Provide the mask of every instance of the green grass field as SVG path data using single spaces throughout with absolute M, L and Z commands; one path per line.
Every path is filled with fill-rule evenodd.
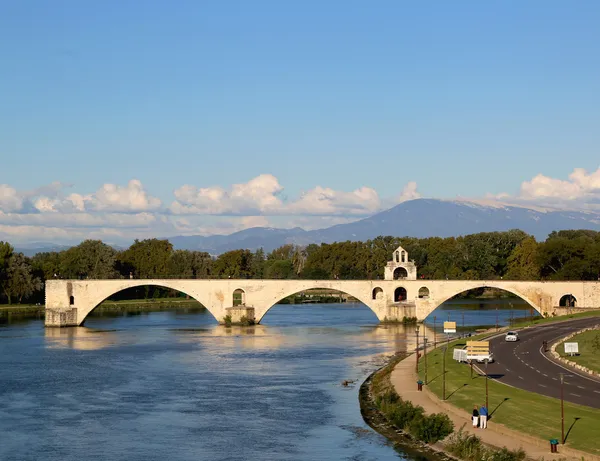
M 578 364 L 598 372 L 600 372 L 600 330 L 590 330 L 577 335 L 568 340 L 567 342 L 578 342 L 579 355 L 573 356 L 569 356 L 564 353 L 564 343 L 559 344 L 555 350 L 563 357 Z
M 593 317 L 600 316 L 600 309 L 595 310 L 583 312 L 577 312 L 567 315 L 553 317 L 539 318 L 533 321 L 525 321 L 517 322 L 513 324 L 512 328 L 519 328 L 532 325 L 537 325 L 551 323 L 564 320 L 568 320 L 589 317 Z
M 542 439 L 561 438 L 561 421 L 560 400 L 517 389 L 489 379 L 488 383 L 489 397 L 490 424 L 500 423 L 510 428 Z M 452 360 L 452 348 L 465 346 L 464 339 L 450 343 L 446 358 L 446 394 L 448 402 L 471 413 L 474 404 L 479 406 L 485 402 L 485 376 L 479 376 L 474 370 L 474 379 L 470 378 L 470 367 Z M 565 402 L 565 426 L 566 442 L 568 446 L 600 456 L 600 410 L 593 409 Z M 442 397 L 442 347 L 427 354 L 428 386 L 438 397 Z M 419 366 L 420 376 L 424 381 L 425 362 L 422 358 Z

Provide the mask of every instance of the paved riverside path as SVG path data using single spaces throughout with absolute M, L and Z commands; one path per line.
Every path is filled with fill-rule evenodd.
M 471 415 L 467 412 L 442 401 L 428 391 L 424 385 L 424 392 L 418 392 L 416 383 L 418 379 L 415 370 L 415 359 L 414 354 L 398 363 L 392 372 L 390 379 L 398 395 L 404 400 L 410 401 L 414 404 L 422 406 L 427 414 L 434 413 L 446 413 L 452 419 L 456 432 L 466 423 L 464 430 L 469 433 L 475 433 L 485 444 L 501 448 L 506 447 L 512 450 L 523 448 L 526 452 L 529 458 L 535 459 L 556 460 L 560 459 L 581 460 L 581 457 L 571 456 L 563 452 L 559 444 L 559 454 L 551 454 L 548 440 L 539 447 L 534 443 L 532 437 L 524 436 L 517 432 L 502 427 L 503 434 L 494 429 L 494 423 L 490 421 L 487 429 L 472 429 Z
M 600 380 L 580 371 L 572 369 L 563 364 L 556 363 L 549 352 L 544 354 L 542 350 L 542 341 L 547 341 L 549 350 L 552 343 L 569 334 L 594 325 L 600 324 L 600 317 L 592 317 L 548 324 L 518 330 L 519 342 L 506 342 L 503 335 L 490 340 L 490 350 L 494 353 L 495 362 L 488 365 L 488 372 L 491 378 L 503 383 L 519 388 L 555 398 L 560 398 L 560 373 L 564 373 L 564 400 L 577 404 L 593 407 L 600 408 Z

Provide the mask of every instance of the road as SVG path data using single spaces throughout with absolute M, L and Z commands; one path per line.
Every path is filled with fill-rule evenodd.
M 547 341 L 549 346 L 553 341 L 570 333 L 600 323 L 600 317 L 594 317 L 538 326 L 519 331 L 519 342 L 505 342 L 504 335 L 490 340 L 490 348 L 494 355 L 495 362 L 488 365 L 488 371 L 490 378 L 509 385 L 555 398 L 560 398 L 560 373 L 564 373 L 564 400 L 574 403 L 596 408 L 600 408 L 600 379 L 593 378 L 580 372 L 556 363 L 550 359 L 550 353 L 544 354 L 542 348 L 542 341 Z M 480 364 L 479 368 L 484 369 Z

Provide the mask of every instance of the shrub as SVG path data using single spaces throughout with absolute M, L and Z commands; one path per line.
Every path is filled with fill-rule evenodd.
M 505 447 L 501 449 L 496 449 L 486 448 L 482 443 L 480 438 L 473 434 L 466 433 L 463 426 L 459 431 L 450 436 L 446 444 L 446 449 L 452 454 L 466 461 L 522 461 L 526 459 L 526 454 L 522 449 L 516 450 L 510 450 Z
M 427 443 L 433 443 L 443 439 L 453 432 L 454 425 L 447 414 L 440 413 L 417 417 L 412 420 L 409 427 L 409 432 L 418 439 Z
M 439 414 L 425 415 L 423 407 L 413 405 L 412 402 L 402 400 L 395 391 L 390 390 L 375 399 L 375 403 L 380 410 L 393 425 L 400 429 L 407 431 L 417 439 L 427 443 L 435 442 L 444 438 L 453 431 L 453 423 L 447 415 L 443 414 Z
M 474 435 L 466 433 L 463 426 L 455 433 L 450 436 L 446 444 L 446 449 L 452 454 L 462 459 L 469 461 L 478 461 L 485 458 L 483 456 L 485 449 L 480 438 Z
M 232 322 L 232 320 L 231 315 L 225 315 L 223 321 L 224 319 L 224 325 L 227 326 L 231 326 Z

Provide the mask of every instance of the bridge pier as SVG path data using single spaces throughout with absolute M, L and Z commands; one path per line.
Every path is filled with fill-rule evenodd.
M 224 309 L 225 313 L 224 319 L 219 319 L 219 324 L 232 325 L 252 325 L 256 323 L 255 312 L 254 307 L 244 306 L 239 306 L 229 307 Z
M 77 308 L 73 307 L 67 308 L 46 308 L 45 313 L 45 326 L 50 327 L 65 327 L 78 326 L 78 312 Z

